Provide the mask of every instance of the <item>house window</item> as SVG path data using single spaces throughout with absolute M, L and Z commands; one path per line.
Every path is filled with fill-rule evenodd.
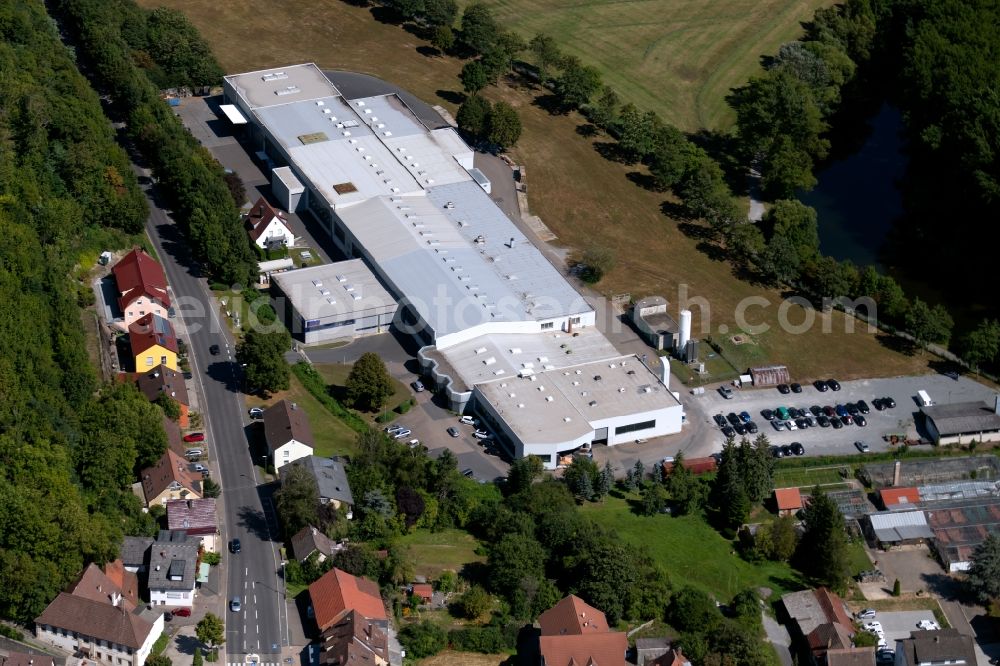
M 165 356 L 161 356 L 161 364 L 166 365 L 167 363 L 167 356 L 163 355 Z
M 145 311 L 143 310 L 139 312 L 140 316 L 144 316 L 145 315 Z
M 541 330 L 549 330 L 554 328 L 554 322 L 546 322 L 541 324 Z
M 290 451 L 286 450 L 283 452 L 283 456 L 286 458 L 290 456 Z
M 574 317 L 570 319 L 570 323 L 574 325 L 576 325 L 580 324 L 582 318 L 578 317 Z
M 153 365 L 153 357 L 147 355 L 146 360 L 146 366 L 148 367 L 152 367 Z
M 134 313 L 131 311 L 129 311 L 128 314 L 129 317 L 132 317 Z
M 619 426 L 615 428 L 615 434 L 618 435 L 647 429 L 654 428 L 656 423 L 655 420 L 652 420 Z

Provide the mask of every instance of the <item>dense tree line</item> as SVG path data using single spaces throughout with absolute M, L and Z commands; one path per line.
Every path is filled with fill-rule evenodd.
M 160 99 L 157 87 L 147 73 L 152 66 L 148 58 L 175 83 L 203 82 L 205 77 L 221 71 L 206 50 L 193 49 L 200 41 L 193 37 L 193 27 L 179 27 L 180 35 L 175 35 L 167 28 L 181 20 L 171 15 L 143 15 L 132 0 L 59 0 L 51 4 L 94 74 L 96 85 L 110 96 L 117 111 L 124 117 L 129 137 L 149 161 L 165 195 L 173 208 L 173 217 L 186 233 L 196 256 L 204 261 L 210 274 L 221 282 L 247 284 L 256 277 L 256 263 L 249 239 L 242 226 L 221 165 L 189 134 L 167 105 Z M 134 25 L 140 15 L 145 17 L 146 51 L 138 52 L 132 45 L 140 45 L 143 31 Z
M 101 563 L 116 557 L 122 535 L 148 533 L 156 527 L 129 489 L 136 468 L 162 453 L 165 443 L 161 411 L 130 386 L 100 387 L 86 352 L 77 292 L 90 291 L 89 281 L 77 283 L 73 272 L 80 261 L 87 265 L 100 250 L 131 245 L 148 212 L 128 162 L 101 110 L 99 98 L 76 69 L 71 52 L 62 43 L 41 2 L 29 0 L 0 7 L 0 61 L 3 65 L 4 91 L 0 103 L 0 223 L 5 241 L 0 248 L 0 429 L 0 617 L 29 622 L 90 561 Z

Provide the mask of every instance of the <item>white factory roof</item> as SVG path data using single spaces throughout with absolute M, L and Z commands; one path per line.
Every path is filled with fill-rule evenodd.
M 290 193 L 300 193 L 304 191 L 304 187 L 289 167 L 280 167 L 272 169 L 272 173 L 279 178 Z
M 306 320 L 316 320 L 380 308 L 395 308 L 395 299 L 378 281 L 362 260 L 353 259 L 339 262 L 273 274 L 270 278 L 279 285 L 282 291 L 292 302 L 298 312 Z
M 559 440 L 564 441 L 585 436 L 594 430 L 593 422 L 633 414 L 671 408 L 680 403 L 635 356 L 624 356 L 553 370 L 538 372 L 527 377 L 513 377 L 479 384 L 476 388 L 513 430 L 519 439 L 526 443 Z
M 339 211 L 341 207 L 361 203 L 377 197 L 401 194 L 423 194 L 422 190 L 404 167 L 390 155 L 387 149 L 374 137 L 370 135 L 352 138 L 353 142 L 345 141 L 324 141 L 290 149 L 289 153 L 304 177 L 310 181 L 332 207 Z
M 453 379 L 461 381 L 467 387 L 502 378 L 512 378 L 527 370 L 538 372 L 593 362 L 618 356 L 618 352 L 596 327 L 588 327 L 577 330 L 575 335 L 560 331 L 528 334 L 493 334 L 480 336 L 436 352 L 454 371 Z
M 333 95 L 339 95 L 339 92 L 314 63 L 301 64 L 227 76 L 223 78 L 234 87 L 250 108 L 261 108 Z
M 348 102 L 339 96 L 333 95 L 315 99 L 295 102 L 267 108 L 256 109 L 255 112 L 262 122 L 267 125 L 276 141 L 286 148 L 304 145 L 303 138 L 314 140 L 313 136 L 322 133 L 330 140 L 338 140 L 372 135 L 373 131 L 365 120 L 356 115 Z
M 246 119 L 239 111 L 235 105 L 225 104 L 220 105 L 220 109 L 226 116 L 231 123 L 235 125 L 242 125 L 247 123 Z

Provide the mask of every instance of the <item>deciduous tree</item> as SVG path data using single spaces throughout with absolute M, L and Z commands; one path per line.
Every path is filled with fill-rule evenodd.
M 520 118 L 516 110 L 506 102 L 499 101 L 492 106 L 487 117 L 487 139 L 502 150 L 512 147 L 516 144 L 522 132 L 522 126 Z
M 843 517 L 837 505 L 817 486 L 812 489 L 810 500 L 802 511 L 802 516 L 804 529 L 796 555 L 800 569 L 812 577 L 819 583 L 835 589 L 842 589 L 849 573 L 848 544 Z
M 209 611 L 196 625 L 196 635 L 199 641 L 211 650 L 225 643 L 225 628 L 221 619 Z
M 286 329 L 259 331 L 255 328 L 249 328 L 242 341 L 237 344 L 235 359 L 244 366 L 245 380 L 249 389 L 257 389 L 267 393 L 285 390 L 289 387 L 290 369 L 283 355 L 291 348 L 291 338 Z
M 358 409 L 376 410 L 381 409 L 393 391 L 392 381 L 384 363 L 379 355 L 373 352 L 366 352 L 354 363 L 346 381 L 347 399 Z
M 972 563 L 967 573 L 967 584 L 982 604 L 987 604 L 1000 600 L 1000 536 L 991 533 L 974 551 L 972 557 Z

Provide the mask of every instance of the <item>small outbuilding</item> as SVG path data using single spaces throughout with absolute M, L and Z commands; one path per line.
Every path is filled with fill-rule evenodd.
M 937 444 L 966 444 L 972 441 L 1000 441 L 1000 394 L 994 400 L 993 407 L 985 402 L 967 402 L 922 406 L 920 410 L 929 435 Z
M 793 515 L 803 508 L 803 500 L 799 488 L 783 488 L 774 490 L 774 500 L 777 512 L 779 516 Z
M 790 383 L 791 379 L 786 365 L 773 365 L 754 368 L 750 368 L 750 373 L 752 380 L 754 386 L 759 388 L 773 386 Z
M 922 509 L 913 511 L 887 511 L 870 514 L 866 525 L 868 536 L 879 544 L 892 546 L 917 544 L 931 538 L 933 534 Z

